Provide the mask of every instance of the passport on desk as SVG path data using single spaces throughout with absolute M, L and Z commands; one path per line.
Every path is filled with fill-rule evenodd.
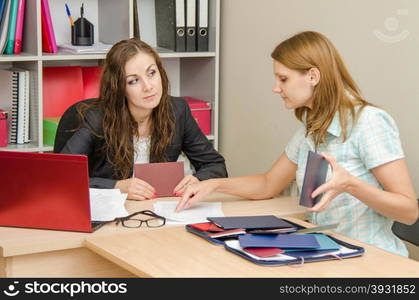
M 282 219 L 276 217 L 272 215 L 265 215 L 261 216 L 245 216 L 223 217 L 208 217 L 207 219 L 218 226 L 224 229 L 234 229 L 238 228 L 251 229 L 278 228 L 291 228 L 295 226 Z
M 174 189 L 177 185 L 184 177 L 184 166 L 183 162 L 165 162 L 163 163 L 153 163 L 135 164 L 134 167 L 135 177 L 145 181 L 155 188 L 157 197 L 174 197 L 173 192 Z

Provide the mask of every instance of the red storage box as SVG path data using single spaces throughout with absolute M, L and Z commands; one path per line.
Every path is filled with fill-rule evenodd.
M 193 116 L 197 122 L 200 128 L 205 135 L 210 135 L 211 133 L 211 105 L 209 102 L 191 97 L 183 97 L 188 104 L 191 110 Z

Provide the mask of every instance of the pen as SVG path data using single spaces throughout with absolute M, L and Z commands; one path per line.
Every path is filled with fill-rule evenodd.
M 66 12 L 69 18 L 71 25 L 72 26 L 74 26 L 74 21 L 72 16 L 71 15 L 70 9 L 69 8 L 67 4 L 65 4 Z

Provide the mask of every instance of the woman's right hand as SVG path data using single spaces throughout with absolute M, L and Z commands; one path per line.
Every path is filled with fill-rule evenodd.
M 128 193 L 127 199 L 132 200 L 147 200 L 156 198 L 155 189 L 151 185 L 144 181 L 134 177 L 129 179 L 121 180 L 117 181 L 115 188 L 120 189 L 121 193 Z
M 205 180 L 194 184 L 188 185 L 182 197 L 177 206 L 175 211 L 180 212 L 181 210 L 189 208 L 193 203 L 201 201 L 205 199 L 207 195 L 215 191 L 218 186 L 217 179 L 210 179 L 209 180 Z

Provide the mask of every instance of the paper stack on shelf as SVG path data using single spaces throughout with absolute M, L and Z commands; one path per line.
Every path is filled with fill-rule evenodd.
M 96 43 L 91 46 L 76 46 L 69 44 L 63 44 L 58 47 L 60 51 L 75 54 L 104 54 L 108 52 L 111 48 L 114 45 L 110 44 L 104 44 L 100 42 Z
M 29 90 L 30 72 L 26 70 L 15 68 L 0 70 L 0 108 L 8 112 L 9 113 L 8 124 L 8 140 L 9 144 L 21 144 L 29 142 L 29 106 L 30 99 Z

